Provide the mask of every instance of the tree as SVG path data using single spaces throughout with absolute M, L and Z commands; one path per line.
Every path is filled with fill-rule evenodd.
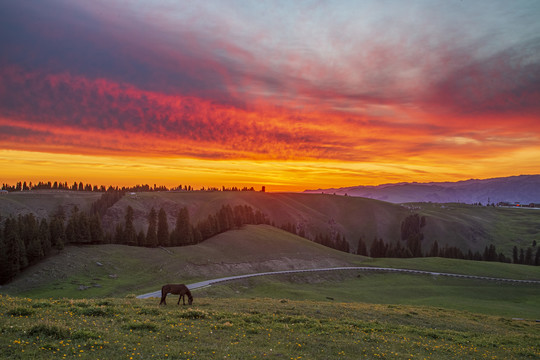
M 525 255 L 524 264 L 529 265 L 533 265 L 534 263 L 533 255 L 533 251 L 531 247 L 528 247 L 525 253 Z
M 158 245 L 157 236 L 157 214 L 154 208 L 152 207 L 148 217 L 148 220 L 149 224 L 146 236 L 146 246 L 149 247 L 155 247 Z
M 178 212 L 176 222 L 175 228 L 171 236 L 171 240 L 174 246 L 182 246 L 194 243 L 194 237 L 193 228 L 190 222 L 190 217 L 188 209 L 185 207 Z
M 437 240 L 435 240 L 432 245 L 430 250 L 429 255 L 431 257 L 438 257 L 439 255 L 439 248 Z
M 163 208 L 160 208 L 158 216 L 157 239 L 159 246 L 168 246 L 169 244 L 169 232 L 168 228 L 167 215 Z
M 23 268 L 22 264 L 24 264 L 22 257 L 26 258 L 24 245 L 19 236 L 17 221 L 12 218 L 5 219 L 3 235 L 3 253 L 5 256 L 6 262 L 0 264 L 2 270 L 0 272 L 0 283 L 4 283 L 10 280 L 19 273 L 20 269 Z
M 64 223 L 63 219 L 58 217 L 54 217 L 51 221 L 49 228 L 50 234 L 51 243 L 54 248 L 58 250 L 62 250 L 66 241 L 66 236 L 64 227 Z
M 21 239 L 24 243 L 26 248 L 26 253 L 29 264 L 33 264 L 35 263 L 44 257 L 43 249 L 39 235 L 39 227 L 38 223 L 36 219 L 32 213 L 23 216 L 19 216 L 18 223 Z
M 131 246 L 136 246 L 137 244 L 137 235 L 133 224 L 134 214 L 133 208 L 129 205 L 126 209 L 125 222 L 123 237 L 124 237 L 124 243 Z
M 366 244 L 362 237 L 360 237 L 358 241 L 357 250 L 356 254 L 359 255 L 368 256 L 366 245 Z
M 91 243 L 98 244 L 100 244 L 104 242 L 104 238 L 105 238 L 101 224 L 101 222 L 100 218 L 98 214 L 94 214 L 90 217 L 89 224 L 89 228 Z
M 426 220 L 424 216 L 420 217 L 417 213 L 406 217 L 401 225 L 401 239 L 407 242 L 407 246 L 414 257 L 421 257 L 422 255 L 421 243 L 424 237 L 421 229 L 425 226 Z
M 518 250 L 517 246 L 514 246 L 513 249 L 513 263 L 515 264 L 519 263 L 519 259 Z
M 39 226 L 39 236 L 43 252 L 43 256 L 46 256 L 50 254 L 52 246 L 49 226 L 46 220 L 42 219 Z
M 385 257 L 387 252 L 387 246 L 383 240 L 382 239 L 378 239 L 378 240 L 375 238 L 370 247 L 370 256 L 376 258 Z

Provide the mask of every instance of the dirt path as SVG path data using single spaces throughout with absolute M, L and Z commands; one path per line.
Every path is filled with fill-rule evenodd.
M 334 268 L 323 268 L 299 270 L 290 270 L 258 273 L 234 276 L 226 277 L 199 282 L 186 285 L 191 290 L 193 290 L 217 284 L 228 281 L 232 281 L 242 279 L 259 276 L 276 275 L 298 273 L 316 272 L 331 271 L 346 271 L 351 270 L 355 271 L 378 272 L 390 272 L 416 274 L 423 275 L 442 276 L 489 281 L 494 281 L 520 283 L 540 284 L 540 281 L 536 280 L 524 280 L 488 277 L 481 276 L 457 274 L 405 269 L 391 268 L 369 267 L 336 267 Z M 161 290 L 137 296 L 140 299 L 156 297 L 161 297 Z

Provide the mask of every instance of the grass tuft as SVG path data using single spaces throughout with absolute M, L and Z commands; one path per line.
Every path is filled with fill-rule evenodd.
M 45 324 L 40 324 L 38 325 L 32 326 L 28 332 L 29 337 L 30 336 L 43 337 L 47 337 L 57 339 L 64 339 L 69 337 L 70 333 L 68 329 L 62 328 L 57 326 Z
M 21 317 L 30 316 L 35 313 L 34 312 L 34 311 L 30 309 L 22 307 L 18 307 L 7 311 L 7 314 L 13 316 L 17 316 Z

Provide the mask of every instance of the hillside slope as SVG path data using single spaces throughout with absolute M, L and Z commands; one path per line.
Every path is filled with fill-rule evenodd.
M 357 265 L 361 263 L 362 257 L 341 252 L 322 246 L 270 226 L 260 225 L 247 227 L 219 235 L 197 245 L 164 249 L 132 247 L 116 245 L 70 246 L 61 252 L 26 270 L 15 280 L 2 288 L 0 292 L 15 295 L 46 297 L 83 297 L 112 296 L 131 292 L 142 293 L 155 290 L 165 283 L 172 282 L 183 282 L 188 283 L 218 277 L 276 270 L 302 269 L 309 268 Z
M 144 193 L 128 194 L 108 210 L 102 221 L 104 229 L 113 233 L 116 225 L 125 221 L 126 207 L 131 206 L 134 210 L 134 223 L 136 230 L 146 231 L 148 224 L 148 215 L 153 206 L 158 211 L 161 207 L 166 211 L 170 231 L 174 228 L 179 210 L 184 207 L 188 208 L 193 226 L 219 211 L 222 206 L 246 205 L 267 215 L 271 222 L 278 227 L 290 223 L 299 231 L 303 231 L 307 238 L 313 239 L 318 235 L 334 235 L 339 233 L 346 238 L 353 253 L 357 248 L 358 240 L 361 236 L 369 247 L 374 238 L 381 238 L 387 243 L 394 243 L 400 240 L 401 223 L 408 215 L 418 213 L 426 217 L 426 226 L 422 229 L 424 234 L 423 251 L 428 252 L 434 240 L 441 246 L 457 246 L 464 251 L 483 252 L 485 247 L 493 244 L 507 256 L 512 256 L 512 247 L 527 248 L 535 241 L 540 244 L 540 211 L 532 209 L 504 208 L 451 204 L 419 203 L 399 205 L 376 200 L 356 197 L 320 194 L 241 192 L 150 192 Z M 75 205 L 82 210 L 89 209 L 91 203 L 99 198 L 101 194 L 67 191 L 58 193 L 34 191 L 25 193 L 12 193 L 0 196 L 0 215 L 4 216 L 32 212 L 39 217 L 49 217 L 61 205 L 68 216 Z
M 14 216 L 32 213 L 39 218 L 49 218 L 56 214 L 60 208 L 67 216 L 75 206 L 82 211 L 89 211 L 92 203 L 101 198 L 101 193 L 94 192 L 74 191 L 68 191 L 39 190 L 35 191 L 13 192 L 0 196 L 0 216 L 14 215 Z
M 356 249 L 358 239 L 361 235 L 364 239 L 382 238 L 388 241 L 397 241 L 400 235 L 400 224 L 409 212 L 405 207 L 370 199 L 291 193 L 227 192 L 163 192 L 159 193 L 138 193 L 134 195 L 127 195 L 106 212 L 103 222 L 103 227 L 113 230 L 116 223 L 123 222 L 127 206 L 131 206 L 134 210 L 136 229 L 146 230 L 148 223 L 147 217 L 152 207 L 156 209 L 163 208 L 167 213 L 169 226 L 174 227 L 176 215 L 182 207 L 187 207 L 191 218 L 191 222 L 195 225 L 200 221 L 217 212 L 223 205 L 246 205 L 262 212 L 278 227 L 289 223 L 304 231 L 307 238 L 314 239 L 318 234 L 335 236 L 338 232 L 349 240 L 352 250 Z

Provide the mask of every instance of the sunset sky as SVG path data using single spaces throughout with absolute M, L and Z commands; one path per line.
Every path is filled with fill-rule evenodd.
M 348 1 L 240 1 L 0 0 L 0 184 L 21 181 L 78 181 L 100 185 L 128 185 L 143 184 L 209 186 L 264 186 L 272 192 L 411 181 L 446 181 L 540 173 L 540 1 L 474 0 Z

